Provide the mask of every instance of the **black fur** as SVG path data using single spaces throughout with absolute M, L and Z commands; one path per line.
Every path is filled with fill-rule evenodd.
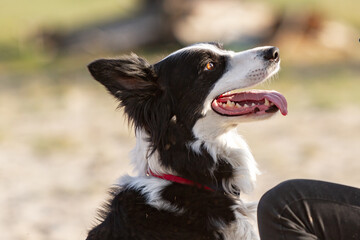
M 131 239 L 135 240 L 152 239 L 164 239 L 178 240 L 183 239 L 199 240 L 222 239 L 221 233 L 217 231 L 218 227 L 215 221 L 222 221 L 223 224 L 227 224 L 235 220 L 233 213 L 229 206 L 235 205 L 234 201 L 218 192 L 211 192 L 191 186 L 174 183 L 162 190 L 162 197 L 176 206 L 185 211 L 181 214 L 176 214 L 166 211 L 157 209 L 147 204 L 145 199 L 139 191 L 126 189 L 115 189 L 112 193 L 113 199 L 103 210 L 103 218 L 101 223 L 90 231 L 87 239 L 118 240 L 124 240 Z

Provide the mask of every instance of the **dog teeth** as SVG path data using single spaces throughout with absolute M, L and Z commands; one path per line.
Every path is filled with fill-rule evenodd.
M 258 105 L 256 103 L 246 104 L 246 103 L 242 105 L 242 104 L 230 101 L 231 100 L 227 100 L 226 104 L 225 102 L 218 102 L 219 106 L 231 108 L 253 107 Z M 269 101 L 269 100 L 265 98 L 264 103 L 265 106 L 269 106 L 273 105 L 273 103 Z
M 234 107 L 235 105 L 235 103 L 229 100 L 228 100 L 226 104 L 226 105 L 230 107 Z
M 269 100 L 265 98 L 265 106 L 270 106 L 270 104 Z

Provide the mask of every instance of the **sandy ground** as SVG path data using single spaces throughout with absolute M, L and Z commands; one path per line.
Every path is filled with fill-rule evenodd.
M 31 87 L 0 90 L 0 240 L 45 240 L 84 239 L 88 228 L 92 226 L 96 215 L 96 210 L 107 196 L 106 191 L 122 174 L 131 173 L 128 154 L 134 145 L 134 137 L 120 111 L 115 111 L 116 103 L 102 88 L 95 84 L 87 86 L 76 84 L 60 91 L 50 87 L 35 85 Z M 257 200 L 268 189 L 281 181 L 291 178 L 312 178 L 337 182 L 360 187 L 360 146 L 360 108 L 351 105 L 338 109 L 318 109 L 307 106 L 292 107 L 292 102 L 289 102 L 289 115 L 285 117 L 278 115 L 271 119 L 261 122 L 242 124 L 238 130 L 247 140 L 262 172 L 257 181 L 257 187 L 254 193 L 243 197 L 248 200 Z

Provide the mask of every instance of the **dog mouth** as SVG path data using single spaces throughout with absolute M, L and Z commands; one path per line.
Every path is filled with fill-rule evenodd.
M 211 106 L 214 111 L 221 115 L 228 116 L 237 116 L 252 115 L 259 116 L 274 113 L 280 110 L 282 115 L 286 116 L 288 112 L 287 109 L 287 102 L 284 96 L 278 92 L 271 90 L 272 91 L 264 90 L 248 90 L 250 91 L 239 92 L 231 91 L 220 95 L 213 100 Z

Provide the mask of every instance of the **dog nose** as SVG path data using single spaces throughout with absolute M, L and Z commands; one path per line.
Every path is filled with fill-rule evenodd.
M 280 56 L 279 49 L 276 47 L 271 47 L 265 50 L 264 51 L 264 55 L 263 55 L 265 60 L 270 61 L 272 61 L 279 62 L 280 58 Z

